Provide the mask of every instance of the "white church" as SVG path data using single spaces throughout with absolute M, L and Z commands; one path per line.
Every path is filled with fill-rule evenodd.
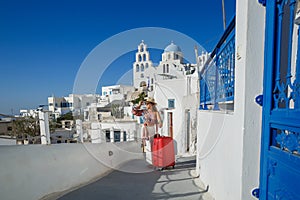
M 175 147 L 175 154 L 180 155 L 188 153 L 195 153 L 196 131 L 196 117 L 197 109 L 199 106 L 198 91 L 198 70 L 196 64 L 184 63 L 184 57 L 180 47 L 172 42 L 165 48 L 162 54 L 161 60 L 157 66 L 154 65 L 150 58 L 150 53 L 147 48 L 147 45 L 143 40 L 138 46 L 136 54 L 136 59 L 133 65 L 133 83 L 135 88 L 139 88 L 144 84 L 146 84 L 148 89 L 148 96 L 154 97 L 157 103 L 157 107 L 163 118 L 163 126 L 159 133 L 165 136 L 169 136 L 174 139 Z

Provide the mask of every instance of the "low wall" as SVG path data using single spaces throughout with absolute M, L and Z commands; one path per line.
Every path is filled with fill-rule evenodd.
M 106 174 L 123 163 L 133 159 L 141 159 L 142 155 L 136 142 L 123 142 L 125 143 L 77 144 L 66 144 L 40 145 L 0 146 L 0 189 L 1 199 L 10 200 L 20 199 L 27 200 L 32 200 L 39 199 L 48 194 L 66 190 L 92 180 L 96 177 Z
M 16 145 L 16 139 L 6 138 L 1 138 L 0 136 L 0 145 Z

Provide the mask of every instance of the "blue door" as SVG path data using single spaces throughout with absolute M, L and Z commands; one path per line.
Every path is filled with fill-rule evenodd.
M 266 6 L 265 48 L 263 99 L 262 134 L 261 162 L 260 171 L 260 180 L 259 199 L 266 200 L 300 200 L 300 82 L 300 38 L 297 40 L 299 29 L 298 20 L 295 20 L 297 9 L 297 0 L 258 0 Z

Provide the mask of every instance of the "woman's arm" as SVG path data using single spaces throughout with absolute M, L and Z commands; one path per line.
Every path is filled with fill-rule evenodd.
M 141 109 L 140 108 L 143 103 L 143 101 L 140 101 L 138 105 L 136 107 L 137 109 Z
M 156 112 L 157 118 L 158 127 L 161 128 L 162 128 L 163 123 L 162 122 L 161 117 L 159 113 L 160 112 Z

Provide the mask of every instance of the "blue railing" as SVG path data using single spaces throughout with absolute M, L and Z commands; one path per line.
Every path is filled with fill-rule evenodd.
M 200 81 L 200 109 L 206 110 L 210 108 L 215 110 L 219 110 L 219 103 L 224 103 L 233 102 L 234 98 L 234 87 L 235 59 L 235 16 L 234 16 L 227 27 L 218 43 L 210 55 L 210 56 L 199 73 Z

